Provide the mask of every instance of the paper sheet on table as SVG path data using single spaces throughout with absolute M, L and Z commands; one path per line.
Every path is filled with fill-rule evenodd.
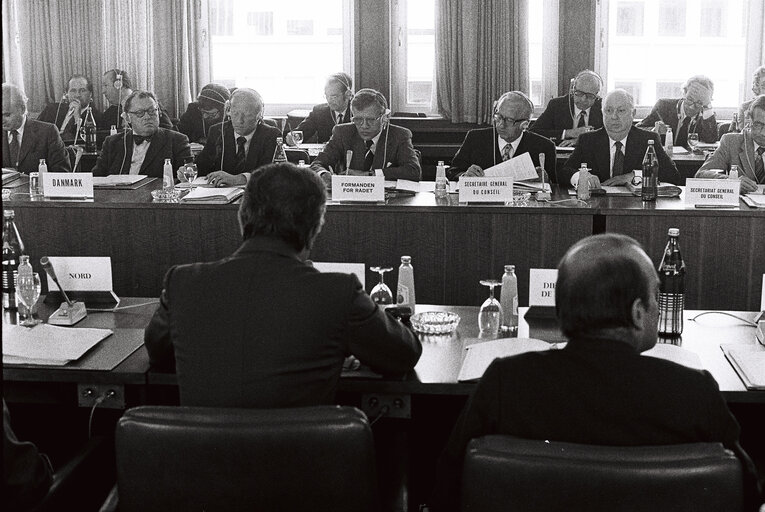
M 465 347 L 466 354 L 458 377 L 458 381 L 470 381 L 480 379 L 488 367 L 494 359 L 535 351 L 542 351 L 564 347 L 566 343 L 549 343 L 542 340 L 530 338 L 502 338 L 494 340 L 478 342 Z
M 63 327 L 41 324 L 31 328 L 15 325 L 5 324 L 3 328 L 3 364 L 12 364 L 64 365 L 79 358 L 99 342 L 112 334 L 112 330 L 104 329 Z
M 609 196 L 633 196 L 632 192 L 625 186 L 609 186 L 601 185 L 602 190 L 604 190 L 605 194 Z M 568 194 L 572 196 L 576 196 L 576 190 L 569 187 Z
M 419 184 L 419 192 L 430 192 L 434 193 L 435 189 L 435 181 L 420 181 Z M 459 184 L 455 181 L 449 181 L 449 193 L 458 193 L 459 189 Z
M 420 183 L 415 181 L 401 179 L 397 179 L 395 187 L 398 190 L 403 190 L 407 191 L 416 192 L 414 193 L 420 192 Z
M 673 146 L 672 151 L 673 155 L 685 155 L 690 154 L 688 150 L 682 146 Z
M 524 153 L 497 164 L 484 170 L 484 175 L 491 177 L 496 176 L 511 177 L 516 181 L 534 179 L 538 178 L 537 172 L 534 166 L 533 162 L 529 153 Z
M 657 343 L 653 348 L 642 353 L 642 355 L 671 361 L 686 367 L 699 370 L 703 370 L 703 365 L 700 358 L 696 353 L 675 345 L 664 343 Z
M 193 187 L 206 187 L 210 188 L 215 187 L 207 182 L 207 176 L 197 176 L 192 182 Z M 189 182 L 181 182 L 175 185 L 178 188 L 190 188 Z
M 134 184 L 148 176 L 146 175 L 109 175 L 101 177 L 93 177 L 93 183 L 95 187 L 102 186 L 127 185 Z

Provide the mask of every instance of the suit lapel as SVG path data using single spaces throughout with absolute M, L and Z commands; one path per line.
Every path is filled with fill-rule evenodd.
M 248 170 L 252 170 L 256 168 L 258 163 L 258 155 L 261 153 L 262 139 L 261 135 L 263 123 L 261 121 L 256 128 L 250 141 L 247 153 L 245 169 Z
M 389 135 L 389 126 L 385 126 L 387 127 L 381 132 L 375 149 L 375 153 L 373 161 L 372 170 L 377 169 L 384 169 L 387 163 L 383 160 L 390 160 L 391 155 L 386 151 L 386 147 Z M 366 154 L 366 150 L 364 150 L 364 155 Z
M 19 151 L 19 156 L 18 158 L 19 166 L 21 166 L 21 162 L 23 162 L 27 154 L 30 150 L 33 142 L 37 136 L 37 126 L 29 119 L 27 119 L 24 130 L 24 132 Z
M 167 141 L 166 135 L 163 129 L 158 129 L 152 138 L 141 167 L 141 174 L 146 169 L 161 152 Z
M 595 156 L 597 160 L 598 169 L 600 172 L 600 180 L 606 180 L 610 178 L 611 169 L 610 160 L 610 139 L 605 129 L 601 129 L 597 146 L 598 149 L 595 152 Z
M 749 177 L 756 180 L 754 165 L 756 156 L 754 152 L 754 144 L 750 137 L 748 137 L 746 132 L 744 132 L 741 145 L 739 149 L 739 157 L 740 163 L 744 170 L 744 174 Z
M 5 130 L 3 130 L 2 152 L 3 158 L 3 167 L 14 167 L 14 164 L 10 162 L 10 151 L 8 139 L 8 132 Z
M 638 128 L 633 127 L 630 130 L 625 151 L 625 158 L 623 171 L 626 173 L 642 167 L 642 161 L 646 148 L 647 142 Z

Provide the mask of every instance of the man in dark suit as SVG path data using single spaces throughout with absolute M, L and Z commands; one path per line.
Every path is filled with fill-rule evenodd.
M 658 134 L 635 128 L 632 124 L 634 113 L 634 99 L 623 89 L 616 89 L 607 95 L 604 102 L 604 128 L 580 136 L 579 143 L 559 173 L 558 179 L 560 184 L 576 186 L 578 182 L 580 163 L 587 163 L 590 170 L 590 188 L 599 188 L 603 185 L 612 186 L 625 185 L 634 179 L 634 169 L 642 169 L 642 162 L 649 140 L 653 140 L 659 164 L 659 181 L 681 185 L 681 179 L 674 163 L 664 152 Z
M 299 130 L 303 132 L 304 141 L 311 142 L 315 139 L 319 143 L 327 142 L 331 137 L 333 128 L 337 124 L 347 123 L 351 121 L 351 115 L 350 102 L 354 95 L 352 88 L 352 78 L 346 73 L 340 72 L 329 75 L 324 89 L 324 93 L 327 103 L 314 106 L 310 114 L 296 127 L 285 127 L 285 139 L 288 143 L 293 144 L 289 129 Z
M 461 176 L 484 176 L 484 170 L 503 161 L 528 152 L 541 178 L 540 153 L 545 155 L 544 170 L 547 176 L 546 180 L 555 179 L 556 159 L 555 145 L 547 138 L 527 131 L 530 117 L 533 111 L 533 104 L 525 94 L 519 91 L 511 91 L 503 94 L 495 103 L 493 119 L 494 127 L 470 130 L 447 170 L 447 175 L 450 180 L 456 180 Z
M 132 79 L 126 71 L 116 68 L 105 72 L 102 78 L 102 83 L 103 93 L 109 106 L 102 114 L 102 122 L 98 124 L 98 128 L 99 132 L 109 131 L 112 125 L 120 132 L 124 127 L 125 121 L 123 114 L 125 101 L 133 92 Z M 157 101 L 159 112 L 159 127 L 170 130 L 174 130 L 174 125 L 167 112 L 158 99 Z
M 727 406 L 711 373 L 688 368 L 666 360 L 640 355 L 657 344 L 659 278 L 651 260 L 634 239 L 621 234 L 605 234 L 586 238 L 573 245 L 561 259 L 555 291 L 556 310 L 560 326 L 569 341 L 564 349 L 528 353 L 496 360 L 489 366 L 459 418 L 439 463 L 437 485 L 434 494 L 435 510 L 452 510 L 458 507 L 460 474 L 466 446 L 470 439 L 490 434 L 504 434 L 530 439 L 597 445 L 632 446 L 708 442 L 719 442 L 739 455 L 749 473 L 748 490 L 757 495 L 753 464 L 739 445 L 739 427 Z
M 58 129 L 63 140 L 68 144 L 76 143 L 75 136 L 81 133 L 90 106 L 97 129 L 102 127 L 103 121 L 101 112 L 93 105 L 93 85 L 88 78 L 80 74 L 74 74 L 69 80 L 62 102 L 48 104 L 36 120 L 54 124 Z
M 326 194 L 323 183 L 312 171 L 288 163 L 270 164 L 255 171 L 248 182 L 239 211 L 239 220 L 244 242 L 232 256 L 213 262 L 171 267 L 166 276 L 158 310 L 145 331 L 145 343 L 153 369 L 177 370 L 181 405 L 232 407 L 291 407 L 333 403 L 345 357 L 353 355 L 377 372 L 401 374 L 413 369 L 423 350 L 418 339 L 408 328 L 372 301 L 354 274 L 320 273 L 306 259 L 324 221 Z
M 3 117 L 2 126 L 3 130 L 2 163 L 3 168 L 14 168 L 20 172 L 27 174 L 38 171 L 39 159 L 45 159 L 49 172 L 69 172 L 71 168 L 69 157 L 56 127 L 49 123 L 33 120 L 28 117 L 27 108 L 27 99 L 23 91 L 16 86 L 5 82 L 2 86 Z
M 272 162 L 276 145 L 276 139 L 282 135 L 277 128 L 268 125 L 263 122 L 263 99 L 257 91 L 247 88 L 238 88 L 230 96 L 229 119 L 210 128 L 204 149 L 197 156 L 196 161 L 200 175 L 208 175 L 208 182 L 216 186 L 246 185 L 249 173 L 261 166 Z
M 332 132 L 332 136 L 324 149 L 310 166 L 325 180 L 328 188 L 331 184 L 331 174 L 374 175 L 374 169 L 381 169 L 386 179 L 390 180 L 403 179 L 419 181 L 421 176 L 420 162 L 411 142 L 412 134 L 407 128 L 389 125 L 390 112 L 387 107 L 387 102 L 381 93 L 372 89 L 360 89 L 351 100 L 352 122 L 335 126 Z
M 715 113 L 711 106 L 711 101 L 714 90 L 714 85 L 711 79 L 703 75 L 697 75 L 688 79 L 682 88 L 683 92 L 683 97 L 679 99 L 658 99 L 649 115 L 637 126 L 651 128 L 662 134 L 666 132 L 668 126 L 673 130 L 673 141 L 675 145 L 687 147 L 688 133 L 698 133 L 700 141 L 710 143 L 716 142 L 718 138 L 718 131 Z
M 211 82 L 202 88 L 196 101 L 189 104 L 186 111 L 179 119 L 178 130 L 188 136 L 191 142 L 206 143 L 210 128 L 223 120 L 225 107 L 230 98 L 230 93 L 226 87 Z
M 545 110 L 533 124 L 530 130 L 553 140 L 561 146 L 572 146 L 576 144 L 580 135 L 603 126 L 600 94 L 602 87 L 602 78 L 592 70 L 582 70 L 572 81 L 569 94 L 551 99 Z
M 171 158 L 174 171 L 192 157 L 187 137 L 182 134 L 159 127 L 159 113 L 157 101 L 153 94 L 147 91 L 135 91 L 125 100 L 125 111 L 123 115 L 128 122 L 128 129 L 118 134 L 108 137 L 104 142 L 102 151 L 93 169 L 94 176 L 105 176 L 111 174 L 141 174 L 162 179 L 165 159 Z

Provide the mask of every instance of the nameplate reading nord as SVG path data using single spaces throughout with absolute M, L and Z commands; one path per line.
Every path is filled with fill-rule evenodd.
M 43 192 L 45 197 L 52 198 L 65 198 L 82 199 L 93 198 L 93 177 L 92 173 L 69 173 L 45 172 L 40 175 L 43 186 Z
M 332 175 L 332 201 L 339 201 L 370 202 L 385 202 L 384 185 L 384 177 L 372 176 L 354 176 Z
M 555 287 L 557 279 L 558 269 L 530 269 L 529 288 L 529 306 L 555 306 Z
M 52 257 L 48 257 L 52 264 L 61 285 L 66 291 L 111 292 L 112 288 L 112 270 L 110 257 Z M 58 290 L 58 288 L 48 275 L 48 290 Z
M 686 179 L 685 204 L 689 207 L 735 207 L 739 206 L 739 201 L 740 181 L 736 179 Z
M 459 202 L 463 203 L 472 202 L 495 202 L 510 203 L 513 199 L 513 179 L 508 177 L 465 177 L 463 176 L 459 178 Z

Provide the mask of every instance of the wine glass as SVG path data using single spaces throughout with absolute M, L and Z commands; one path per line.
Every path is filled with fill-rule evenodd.
M 303 141 L 303 132 L 299 130 L 293 130 L 291 133 L 293 142 L 297 148 L 298 148 Z
M 393 298 L 391 290 L 384 282 L 384 273 L 391 271 L 393 269 L 388 267 L 386 268 L 374 266 L 376 267 L 370 267 L 370 271 L 377 272 L 380 276 L 380 281 L 372 290 L 370 296 L 374 302 L 380 305 L 386 305 L 393 304 Z
M 699 137 L 698 133 L 689 133 L 688 136 L 687 140 L 692 152 L 695 152 L 696 148 L 699 143 Z
M 182 169 L 182 173 L 184 177 L 189 184 L 190 191 L 194 189 L 193 181 L 196 179 L 198 172 L 196 165 L 192 164 L 190 165 L 184 165 Z
M 16 297 L 18 302 L 26 307 L 28 313 L 25 319 L 18 324 L 27 327 L 32 327 L 42 322 L 34 317 L 36 304 L 41 292 L 41 284 L 39 274 L 35 273 L 31 276 L 27 275 L 19 275 L 16 279 Z
M 479 284 L 489 287 L 489 296 L 480 309 L 478 319 L 479 329 L 481 335 L 495 336 L 498 334 L 502 318 L 502 309 L 499 301 L 494 298 L 494 287 L 501 286 L 501 282 L 493 279 L 488 280 L 481 280 Z

